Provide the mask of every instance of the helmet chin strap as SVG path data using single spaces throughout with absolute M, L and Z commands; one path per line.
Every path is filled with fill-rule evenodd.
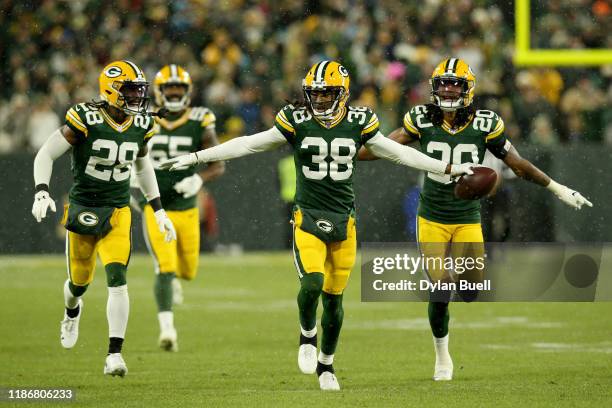
M 320 112 L 314 109 L 314 108 L 311 103 L 312 110 L 314 115 L 318 118 L 324 120 L 333 120 L 335 116 L 339 102 L 339 99 L 336 99 L 333 104 L 331 108 L 327 109 L 326 111 Z
M 180 99 L 180 101 L 175 102 L 167 100 L 167 98 L 162 93 L 162 96 L 163 106 L 171 112 L 178 112 L 186 108 L 188 104 L 188 97 L 189 96 L 185 95 Z
M 438 95 L 434 95 L 434 97 L 437 103 L 436 104 L 440 109 L 444 111 L 451 112 L 464 107 L 465 105 L 464 101 L 464 97 L 459 98 L 454 101 L 448 102 L 442 100 Z

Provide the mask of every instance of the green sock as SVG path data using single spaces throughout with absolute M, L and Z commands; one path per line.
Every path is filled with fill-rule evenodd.
M 323 273 L 315 272 L 311 273 L 305 274 L 300 281 L 301 285 L 298 295 L 297 300 L 299 311 L 299 316 L 301 327 L 305 330 L 311 330 L 316 327 L 316 313 L 319 297 L 322 290 L 324 277 Z
M 342 299 L 343 295 L 334 295 L 323 292 L 322 294 L 323 312 L 321 321 L 322 331 L 322 338 L 321 349 L 322 353 L 329 355 L 333 355 L 337 345 L 343 320 L 344 310 L 343 312 Z
M 83 286 L 77 286 L 75 285 L 71 282 L 68 283 L 69 289 L 70 291 L 73 296 L 78 297 L 82 296 L 86 291 L 88 287 L 88 284 L 87 284 Z
M 115 287 L 122 286 L 127 284 L 126 278 L 127 270 L 127 266 L 120 263 L 110 263 L 105 265 L 105 269 L 107 277 L 107 287 Z
M 175 277 L 175 273 L 171 272 L 172 273 L 157 273 L 154 288 L 154 292 L 159 312 L 172 310 L 172 303 L 173 301 L 172 296 L 173 292 L 172 287 L 172 282 Z
M 450 316 L 448 308 L 448 303 L 438 302 L 430 302 L 428 308 L 428 312 L 429 320 L 432 332 L 435 338 L 440 338 L 445 337 L 448 333 L 449 329 L 448 328 Z

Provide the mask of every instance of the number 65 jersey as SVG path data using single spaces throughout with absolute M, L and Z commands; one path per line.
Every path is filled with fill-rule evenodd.
M 511 145 L 504 134 L 504 121 L 495 113 L 488 110 L 478 110 L 461 128 L 451 129 L 444 121 L 442 125 L 437 126 L 430 122 L 427 116 L 427 106 L 423 105 L 414 106 L 404 117 L 403 126 L 405 131 L 419 140 L 422 152 L 431 157 L 453 164 L 470 163 L 482 163 L 487 148 L 497 157 L 502 159 Z M 471 224 L 480 223 L 480 200 L 460 200 L 454 196 L 455 181 L 451 179 L 450 175 L 443 175 L 427 173 L 421 194 L 418 215 L 426 219 L 443 224 Z
M 296 170 L 296 188 L 295 203 L 303 208 L 348 214 L 354 210 L 353 176 L 355 168 L 356 154 L 360 147 L 379 131 L 379 122 L 376 114 L 366 107 L 344 107 L 340 115 L 327 126 L 315 119 L 306 107 L 296 107 L 287 104 L 276 116 L 275 125 L 294 148 L 294 159 Z
M 154 121 L 150 116 L 138 115 L 128 116 L 123 124 L 116 123 L 104 109 L 82 103 L 74 106 L 67 111 L 65 124 L 79 136 L 79 142 L 72 147 L 72 161 L 71 165 L 74 181 L 69 194 L 69 201 L 85 206 L 96 207 L 122 207 L 129 204 L 130 192 L 130 171 L 139 151 L 154 134 Z

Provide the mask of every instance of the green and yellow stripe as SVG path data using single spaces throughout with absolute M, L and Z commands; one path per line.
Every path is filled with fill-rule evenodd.
M 495 128 L 490 134 L 486 136 L 486 140 L 487 142 L 499 136 L 504 132 L 505 128 L 504 121 L 500 118 Z
M 418 136 L 420 137 L 420 132 L 417 127 L 413 124 L 412 119 L 410 115 L 410 113 L 406 113 L 403 121 L 404 127 L 407 132 Z
M 74 109 L 75 108 L 72 108 L 67 111 L 65 119 L 73 126 L 87 136 L 88 132 L 87 128 L 85 125 L 80 119 L 80 118 Z

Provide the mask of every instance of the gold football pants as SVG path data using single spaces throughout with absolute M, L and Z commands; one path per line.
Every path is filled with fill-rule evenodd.
M 94 275 L 96 263 L 96 256 L 99 255 L 102 262 L 105 266 L 111 263 L 117 263 L 128 266 L 131 250 L 131 209 L 127 206 L 115 209 L 110 219 L 111 229 L 109 233 L 102 237 L 91 235 L 81 235 L 67 230 L 66 237 L 66 254 L 70 281 L 77 286 L 84 286 L 92 282 Z
M 319 272 L 324 274 L 323 292 L 335 295 L 342 294 L 347 285 L 350 274 L 355 262 L 357 246 L 355 220 L 350 216 L 347 226 L 347 239 L 339 242 L 326 243 L 315 236 L 301 229 L 302 215 L 299 210 L 294 213 L 294 229 L 293 250 L 294 262 L 300 278 L 305 274 Z
M 159 231 L 155 218 L 153 209 L 147 204 L 144 209 L 144 220 L 143 224 L 145 240 L 150 253 L 154 258 L 157 273 L 176 273 L 177 277 L 188 280 L 194 279 L 197 273 L 199 258 L 200 238 L 199 211 L 197 207 L 191 209 L 176 211 L 170 210 L 166 212 L 174 226 L 177 234 L 177 241 L 165 242 L 164 234 Z

